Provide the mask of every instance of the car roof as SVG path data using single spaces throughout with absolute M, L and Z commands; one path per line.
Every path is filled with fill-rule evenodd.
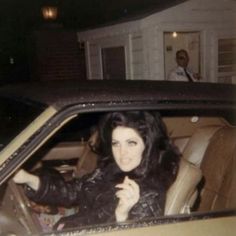
M 19 100 L 36 102 L 59 109 L 75 104 L 102 103 L 129 102 L 148 102 L 152 101 L 165 102 L 203 102 L 226 103 L 236 103 L 236 85 L 224 84 L 202 83 L 179 82 L 167 81 L 155 81 L 121 80 L 90 80 L 86 81 L 64 80 L 62 81 L 36 82 L 13 84 L 7 85 L 0 88 L 0 96 L 8 97 Z

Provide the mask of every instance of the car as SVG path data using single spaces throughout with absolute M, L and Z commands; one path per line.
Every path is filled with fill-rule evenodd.
M 68 81 L 35 82 L 6 85 L 0 88 L 0 184 L 0 235 L 104 235 L 108 236 L 123 235 L 161 235 L 198 235 L 231 236 L 236 234 L 236 170 L 236 86 L 228 84 L 198 83 L 162 81 L 122 81 L 114 80 Z M 92 225 L 59 231 L 53 230 L 51 226 L 62 216 L 72 214 L 77 208 L 61 208 L 53 209 L 49 206 L 36 205 L 27 198 L 21 185 L 17 185 L 12 179 L 16 172 L 21 168 L 33 170 L 43 166 L 57 169 L 67 179 L 80 178 L 84 175 L 93 171 L 96 166 L 96 153 L 92 151 L 93 134 L 100 116 L 110 111 L 129 111 L 139 110 L 159 112 L 163 119 L 171 141 L 181 154 L 181 164 L 177 178 L 168 191 L 164 216 L 150 219 L 117 223 Z

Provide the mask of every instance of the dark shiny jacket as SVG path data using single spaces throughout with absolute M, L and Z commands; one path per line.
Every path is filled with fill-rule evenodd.
M 37 203 L 58 206 L 63 206 L 68 207 L 79 206 L 79 212 L 74 215 L 62 218 L 56 225 L 55 229 L 59 224 L 63 223 L 66 228 L 102 223 L 115 222 L 115 210 L 118 204 L 118 200 L 115 194 L 118 189 L 114 187 L 117 184 L 123 182 L 123 176 L 121 181 L 117 182 L 107 176 L 107 172 L 100 169 L 97 169 L 91 174 L 78 179 L 66 182 L 62 176 L 57 171 L 49 169 L 51 170 L 42 170 L 39 174 L 41 181 L 40 189 L 36 192 L 28 188 L 27 188 L 26 193 L 29 198 Z M 165 192 L 160 184 L 157 190 L 156 183 L 152 184 L 153 181 L 148 179 L 144 180 L 139 180 L 135 181 L 139 184 L 140 190 L 140 198 L 137 204 L 129 211 L 129 220 L 136 220 L 163 215 L 165 202 Z

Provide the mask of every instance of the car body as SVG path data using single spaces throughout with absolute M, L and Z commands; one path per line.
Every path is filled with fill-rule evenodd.
M 217 163 L 210 161 L 204 164 L 206 156 L 212 149 L 219 148 L 218 144 L 215 148 L 213 142 L 215 135 L 222 135 L 219 130 L 226 129 L 235 134 L 236 124 L 236 86 L 223 84 L 176 82 L 152 81 L 62 81 L 7 85 L 0 88 L 1 123 L 0 148 L 0 222 L 1 226 L 0 233 L 4 235 L 85 235 L 89 234 L 96 235 L 169 235 L 224 235 L 233 236 L 236 231 L 236 208 L 235 201 L 231 199 L 235 196 L 232 177 L 230 176 L 230 194 L 230 206 L 225 204 L 220 207 L 199 211 L 197 207 L 193 207 L 197 200 L 196 197 L 191 206 L 193 210 L 169 214 L 159 218 L 136 222 L 129 222 L 87 226 L 83 228 L 54 232 L 52 230 L 44 229 L 39 219 L 44 213 L 35 213 L 32 209 L 32 204 L 26 197 L 21 187 L 15 184 L 12 180 L 13 175 L 19 168 L 26 167 L 34 169 L 39 165 L 48 165 L 73 178 L 76 172 L 78 178 L 86 172 L 91 172 L 94 168 L 89 161 L 81 168 L 81 159 L 90 137 L 90 131 L 96 124 L 100 115 L 110 111 L 139 110 L 158 111 L 162 116 L 171 139 L 186 159 L 190 162 L 204 149 L 203 160 L 190 164 L 204 173 L 204 169 L 214 171 L 214 165 L 217 172 Z M 202 143 L 195 143 L 197 132 L 206 128 L 211 130 L 216 128 L 209 139 L 201 138 Z M 232 148 L 236 147 L 236 141 L 230 132 L 227 137 L 232 137 Z M 225 145 L 220 149 L 222 153 L 227 152 Z M 232 157 L 235 152 L 224 155 Z M 198 185 L 198 189 L 201 194 L 202 186 Z M 233 165 L 230 172 L 236 172 Z M 228 164 L 224 171 L 228 171 Z M 229 163 L 229 157 L 225 162 Z M 220 139 L 216 138 L 215 143 Z M 201 200 L 201 195 L 197 198 Z

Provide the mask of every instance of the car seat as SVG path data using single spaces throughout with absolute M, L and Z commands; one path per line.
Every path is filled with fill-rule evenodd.
M 220 126 L 206 126 L 198 129 L 196 131 L 190 138 L 182 153 L 185 159 L 194 164 L 199 167 L 201 163 L 206 150 L 209 144 L 211 139 L 216 132 L 222 127 Z
M 220 126 L 206 126 L 198 129 L 190 138 L 184 148 L 182 153 L 183 157 L 181 160 L 180 165 L 179 171 L 177 177 L 175 181 L 168 191 L 167 196 L 165 210 L 166 215 L 182 213 L 190 213 L 190 209 L 194 204 L 198 197 L 198 185 L 202 178 L 202 171 L 200 170 L 200 166 L 211 139 L 216 132 L 222 127 Z
M 177 214 L 182 213 L 190 213 L 190 210 L 194 203 L 197 197 L 197 186 L 202 177 L 202 174 L 200 169 L 194 165 L 183 158 L 181 158 L 179 170 L 175 181 L 171 186 L 168 191 L 167 194 L 165 208 L 165 215 Z
M 236 205 L 236 128 L 230 127 L 225 126 L 217 131 L 212 138 L 204 155 L 200 167 L 203 173 L 204 179 L 203 187 L 201 193 L 201 199 L 199 209 L 199 211 L 219 210 L 223 210 L 229 208 L 235 209 Z
M 97 164 L 97 153 L 93 151 L 93 149 L 97 141 L 98 132 L 96 130 L 90 137 L 86 144 L 86 145 L 81 156 L 78 160 L 74 174 L 74 177 L 81 177 L 86 174 L 90 173 L 96 168 Z

